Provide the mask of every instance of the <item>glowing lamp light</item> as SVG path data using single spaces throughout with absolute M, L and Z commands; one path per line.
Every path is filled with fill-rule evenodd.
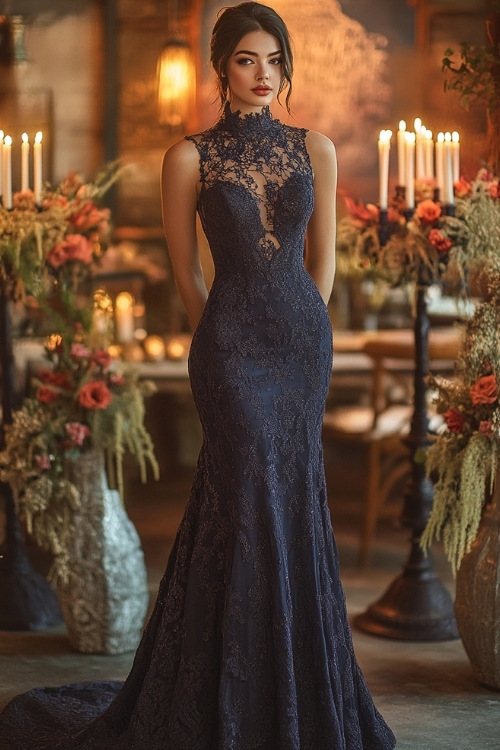
M 158 115 L 160 123 L 173 128 L 180 128 L 187 122 L 194 99 L 196 83 L 195 67 L 192 54 L 189 45 L 185 41 L 178 39 L 171 39 L 166 44 L 161 53 L 158 63 Z

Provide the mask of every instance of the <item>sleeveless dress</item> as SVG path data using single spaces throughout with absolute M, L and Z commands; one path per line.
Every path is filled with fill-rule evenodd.
M 291 750 L 392 750 L 396 739 L 374 706 L 354 654 L 327 501 L 321 442 L 322 417 L 332 369 L 332 334 L 327 309 L 304 264 L 305 231 L 313 208 L 313 174 L 305 144 L 306 131 L 279 123 L 265 107 L 261 113 L 242 116 L 227 108 L 217 125 L 190 139 L 199 151 L 201 188 L 198 209 L 214 260 L 215 277 L 201 321 L 193 337 L 189 362 L 191 383 L 204 437 L 191 493 L 151 618 L 146 628 L 130 674 L 123 686 L 115 683 L 88 683 L 34 690 L 11 701 L 0 719 L 0 750 L 22 750 Z

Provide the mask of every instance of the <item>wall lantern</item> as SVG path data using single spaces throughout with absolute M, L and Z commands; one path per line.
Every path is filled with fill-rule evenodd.
M 194 60 L 189 44 L 180 38 L 171 38 L 165 45 L 159 58 L 157 71 L 158 81 L 158 114 L 159 122 L 173 129 L 181 129 L 188 122 L 194 104 L 196 85 L 196 76 Z

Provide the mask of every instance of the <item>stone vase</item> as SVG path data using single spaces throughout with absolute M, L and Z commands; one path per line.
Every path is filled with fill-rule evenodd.
M 457 574 L 456 586 L 455 615 L 460 636 L 470 661 L 475 678 L 483 685 L 494 690 L 500 690 L 500 473 L 499 471 L 492 501 L 485 507 L 478 535 L 469 553 L 464 556 Z
M 67 463 L 68 477 L 80 491 L 81 505 L 73 514 L 73 524 L 68 530 L 69 565 L 70 571 L 68 581 L 58 581 L 57 591 L 61 608 L 72 646 L 80 652 L 98 654 L 118 654 L 134 650 L 139 642 L 149 601 L 146 569 L 140 541 L 135 528 L 127 515 L 118 491 L 109 489 L 104 466 L 104 454 L 100 451 L 92 450 Z

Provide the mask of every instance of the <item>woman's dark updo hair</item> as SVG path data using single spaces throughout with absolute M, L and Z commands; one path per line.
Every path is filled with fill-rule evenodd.
M 251 32 L 262 30 L 274 36 L 280 43 L 281 53 L 282 77 L 277 98 L 288 87 L 285 101 L 288 112 L 290 112 L 289 102 L 292 90 L 293 58 L 289 34 L 286 25 L 279 15 L 271 8 L 256 2 L 243 2 L 235 6 L 224 8 L 220 11 L 212 33 L 210 48 L 211 53 L 210 57 L 211 63 L 217 75 L 218 91 L 222 107 L 226 101 L 228 90 L 228 83 L 225 72 L 228 61 L 242 37 Z

